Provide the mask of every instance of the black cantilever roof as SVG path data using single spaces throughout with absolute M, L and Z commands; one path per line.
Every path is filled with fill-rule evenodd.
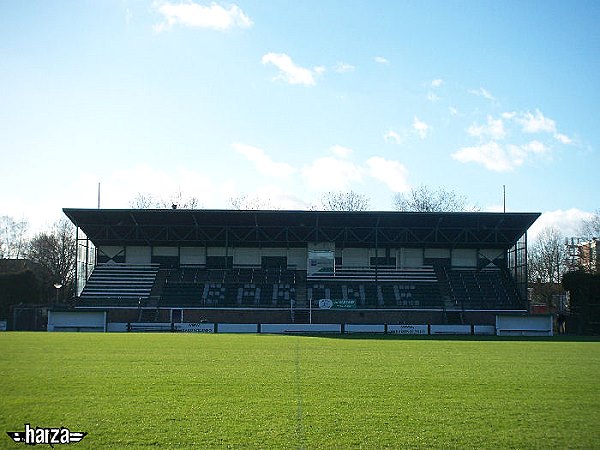
M 431 213 L 378 211 L 348 212 L 334 211 L 306 211 L 171 209 L 82 209 L 64 208 L 64 212 L 75 225 L 96 245 L 210 246 L 271 247 L 285 246 L 294 247 L 306 246 L 307 242 L 335 242 L 337 246 L 415 246 L 475 248 L 511 248 L 541 214 L 537 213 L 495 213 L 473 212 Z

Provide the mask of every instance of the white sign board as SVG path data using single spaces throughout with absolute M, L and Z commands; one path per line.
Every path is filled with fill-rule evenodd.
M 335 258 L 335 254 L 333 251 L 325 250 L 310 250 L 308 253 L 308 260 L 307 275 L 309 276 L 317 274 L 334 274 Z
M 345 324 L 345 333 L 385 333 L 385 326 L 383 325 L 358 324 Z
M 218 323 L 218 333 L 257 333 L 258 328 L 258 324 L 224 324 Z
M 471 335 L 471 329 L 470 325 L 431 325 L 430 329 L 431 335 L 440 334 L 463 335 Z
M 193 333 L 214 333 L 214 323 L 176 323 L 172 326 L 174 326 L 175 331 Z
M 323 333 L 327 332 L 332 333 L 340 333 L 342 327 L 338 324 L 261 324 L 261 333 Z
M 48 310 L 48 316 L 47 331 L 93 331 L 102 332 L 106 331 L 106 312 L 102 311 L 83 311 L 79 310 L 59 311 Z
M 428 325 L 388 325 L 388 334 L 399 334 L 414 335 L 419 334 L 428 335 Z
M 474 325 L 474 334 L 477 335 L 494 335 L 496 334 L 496 330 L 495 326 L 491 325 Z
M 500 314 L 496 316 L 496 330 L 498 336 L 553 336 L 553 317 L 550 315 L 502 315 Z

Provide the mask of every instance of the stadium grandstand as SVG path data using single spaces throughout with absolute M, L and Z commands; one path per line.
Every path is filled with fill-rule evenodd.
M 538 217 L 539 213 L 429 213 L 230 210 L 63 209 L 77 228 L 76 308 L 99 308 L 107 312 L 109 321 L 122 322 L 305 323 L 386 323 L 493 324 L 497 312 L 526 312 L 528 308 L 527 293 L 527 230 Z

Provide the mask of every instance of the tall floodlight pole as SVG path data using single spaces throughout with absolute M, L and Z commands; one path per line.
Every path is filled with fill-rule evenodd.
M 507 186 L 503 185 L 503 212 L 506 213 L 506 187 Z
M 98 209 L 100 209 L 101 193 L 101 185 L 99 181 L 98 186 L 98 196 L 97 200 Z

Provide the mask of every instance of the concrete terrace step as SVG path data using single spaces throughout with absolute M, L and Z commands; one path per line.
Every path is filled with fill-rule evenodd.
M 85 300 L 91 298 L 97 299 L 102 298 L 148 298 L 155 283 L 159 268 L 157 265 L 142 265 L 110 264 L 108 265 L 100 265 L 95 268 L 87 282 L 81 294 L 81 298 Z

